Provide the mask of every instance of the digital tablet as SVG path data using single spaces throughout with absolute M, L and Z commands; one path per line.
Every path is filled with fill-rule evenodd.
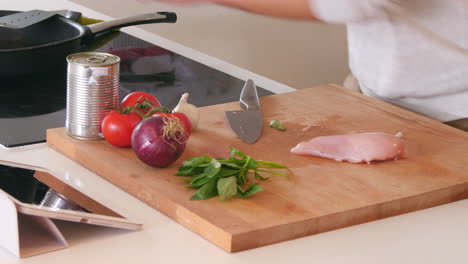
M 4 195 L 14 202 L 18 212 L 28 215 L 47 217 L 48 218 L 82 223 L 103 226 L 132 230 L 138 230 L 142 227 L 141 223 L 134 222 L 122 217 L 101 205 L 96 202 L 83 194 L 75 190 L 70 187 L 69 190 L 74 190 L 75 194 L 68 196 L 78 197 L 77 194 L 81 195 L 80 202 L 78 203 L 63 194 L 43 183 L 37 175 L 43 175 L 48 173 L 41 172 L 31 169 L 0 164 L 0 195 Z M 83 201 L 90 201 L 94 202 L 93 206 L 82 207 Z

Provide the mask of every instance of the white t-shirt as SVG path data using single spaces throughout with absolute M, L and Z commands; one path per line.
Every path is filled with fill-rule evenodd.
M 350 69 L 359 82 L 363 93 L 444 122 L 468 117 L 468 0 L 309 0 L 312 11 L 321 20 L 332 23 L 347 23 Z M 413 19 L 436 35 L 463 49 L 467 49 L 466 53 L 458 52 L 424 34 L 410 23 L 389 10 L 389 6 L 396 6 L 410 13 Z

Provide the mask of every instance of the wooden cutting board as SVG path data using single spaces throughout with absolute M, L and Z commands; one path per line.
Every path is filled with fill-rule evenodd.
M 392 216 L 455 201 L 468 197 L 468 133 L 444 125 L 429 119 L 337 86 L 329 85 L 260 98 L 264 119 L 264 131 L 258 142 L 252 145 L 248 145 L 239 140 L 227 125 L 224 111 L 240 109 L 237 102 L 201 108 L 200 128 L 192 134 L 182 158 L 168 168 L 162 169 L 149 167 L 138 160 L 132 150 L 116 148 L 103 141 L 80 141 L 67 136 L 63 128 L 47 130 L 47 143 L 53 148 L 71 158 L 122 189 L 229 252 L 235 252 Z M 194 191 L 186 188 L 181 178 L 174 175 L 182 161 L 194 156 L 207 155 L 226 157 L 230 145 L 255 158 L 286 164 L 290 169 L 291 178 L 274 177 L 260 183 L 266 190 L 246 199 L 193 201 L 189 200 Z M 352 164 L 315 157 L 295 156 L 288 151 L 298 143 L 317 136 L 354 133 L 359 132 L 386 132 L 392 134 L 403 132 L 407 151 L 404 159 L 368 164 Z M 269 128 L 268 124 L 271 119 L 281 120 L 288 130 L 283 132 Z

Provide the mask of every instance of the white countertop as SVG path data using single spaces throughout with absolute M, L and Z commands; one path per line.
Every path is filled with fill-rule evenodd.
M 259 263 L 454 263 L 466 263 L 468 258 L 466 247 L 468 241 L 468 200 L 461 201 L 420 211 L 277 244 L 232 254 L 226 252 L 162 214 L 131 196 L 74 162 L 43 144 L 37 144 L 28 146 L 9 149 L 0 146 L 0 161 L 4 164 L 20 164 L 44 169 L 63 181 L 130 219 L 137 220 L 144 223 L 144 230 L 132 232 L 80 224 L 60 222 L 58 226 L 71 246 L 66 249 L 25 259 L 19 260 L 5 250 L 0 249 L 0 264 L 19 263 L 65 263 L 69 264 L 80 263 Z M 124 31 L 242 79 L 252 78 L 263 87 L 268 88 L 277 93 L 292 91 L 289 87 L 215 59 L 173 42 L 132 26 Z M 25 10 L 37 8 L 48 9 L 71 9 L 85 13 L 89 17 L 108 19 L 108 17 L 65 0 L 15 0 L 2 5 L 2 9 L 17 10 Z

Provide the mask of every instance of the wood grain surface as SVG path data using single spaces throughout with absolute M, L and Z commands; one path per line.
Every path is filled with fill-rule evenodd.
M 239 109 L 239 103 L 235 102 L 201 108 L 200 128 L 192 134 L 182 158 L 166 169 L 152 168 L 139 161 L 131 149 L 116 148 L 103 141 L 80 141 L 67 136 L 64 128 L 47 130 L 47 142 L 50 146 L 190 229 L 229 252 L 235 252 L 384 218 L 439 205 L 468 197 L 468 133 L 458 130 L 421 116 L 334 85 L 328 85 L 260 98 L 264 121 L 264 130 L 258 142 L 252 145 L 245 144 L 230 130 L 223 111 Z M 255 158 L 286 164 L 289 168 L 290 178 L 273 177 L 260 183 L 266 190 L 246 199 L 239 198 L 223 201 L 216 198 L 204 201 L 189 201 L 194 191 L 186 188 L 181 178 L 174 176 L 181 162 L 193 156 L 208 155 L 226 158 L 230 145 Z M 402 132 L 407 152 L 404 158 L 394 161 L 375 162 L 371 164 L 358 164 L 342 163 L 322 158 L 293 155 L 288 151 L 298 143 L 317 136 L 356 133 L 361 132 L 384 132 L 392 134 Z M 284 132 L 269 128 L 268 124 L 271 119 L 281 120 L 288 130 Z

